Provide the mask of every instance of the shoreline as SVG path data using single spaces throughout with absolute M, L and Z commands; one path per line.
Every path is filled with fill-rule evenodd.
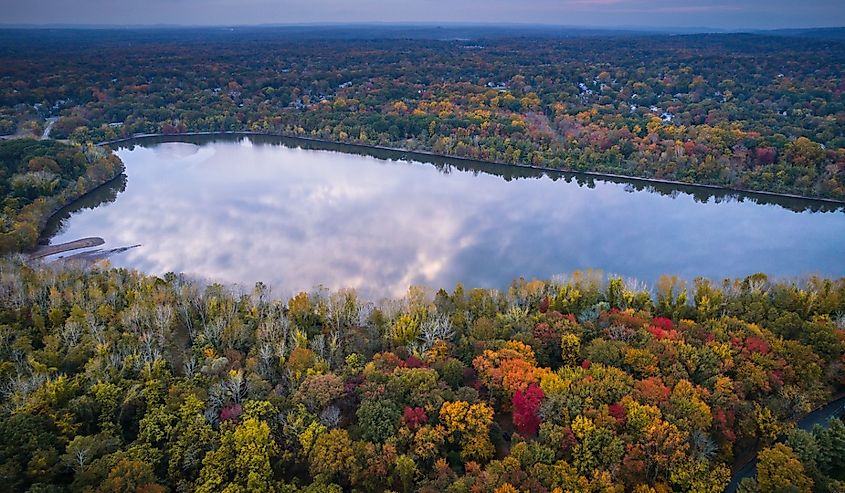
M 45 245 L 40 247 L 29 255 L 29 259 L 31 260 L 44 258 L 49 256 L 76 250 L 87 248 L 91 248 L 103 245 L 106 241 L 102 238 L 98 237 L 88 237 L 54 245 Z
M 558 175 L 566 175 L 608 181 L 614 183 L 624 183 L 648 186 L 664 186 L 686 188 L 685 193 L 694 190 L 717 192 L 742 200 L 743 196 L 754 200 L 755 196 L 759 199 L 766 200 L 779 199 L 800 201 L 805 203 L 829 207 L 825 212 L 845 212 L 845 200 L 809 197 L 801 195 L 734 188 L 715 185 L 688 183 L 675 180 L 659 179 L 590 171 L 579 171 L 559 169 L 515 163 L 509 163 L 440 154 L 434 152 L 414 150 L 369 144 L 339 142 L 320 138 L 251 131 L 199 131 L 175 134 L 147 133 L 96 143 L 97 146 L 109 146 L 158 138 L 182 141 L 192 137 L 259 137 L 275 139 L 284 139 L 305 144 L 315 144 L 319 146 L 336 146 L 342 149 L 325 149 L 344 153 L 343 147 L 349 150 L 378 151 L 396 154 L 386 159 L 413 159 L 432 164 L 437 165 L 432 159 L 436 159 L 483 166 L 499 166 L 506 168 Z M 33 259 L 42 258 L 48 255 L 37 255 L 48 246 L 52 235 L 47 236 L 47 225 L 66 209 L 112 183 L 126 172 L 122 172 L 109 180 L 88 191 L 70 202 L 59 206 L 46 217 L 40 229 L 38 243 L 34 250 L 27 254 Z M 775 204 L 785 208 L 789 206 L 776 202 L 763 202 L 763 205 Z M 89 238 L 82 238 L 69 243 L 80 242 Z M 369 154 L 374 157 L 384 159 L 384 157 Z M 81 249 L 87 247 L 78 247 L 67 250 Z
M 399 153 L 414 157 L 449 159 L 461 162 L 502 166 L 551 173 L 567 174 L 602 179 L 613 179 L 651 184 L 688 187 L 721 192 L 798 200 L 845 207 L 845 200 L 807 196 L 795 194 L 773 192 L 706 184 L 691 183 L 666 179 L 641 177 L 611 173 L 558 169 L 541 166 L 485 160 L 441 154 L 429 151 L 423 151 L 368 144 L 342 142 L 319 138 L 250 131 L 202 131 L 173 134 L 154 133 L 144 134 L 135 134 L 129 137 L 100 142 L 95 145 L 108 146 L 139 140 L 154 138 L 204 137 L 225 136 L 255 136 L 281 138 L 304 142 L 327 145 L 348 146 L 352 148 Z
M 118 174 L 67 203 L 61 205 L 44 218 L 40 227 L 38 241 L 35 248 L 32 252 L 23 252 L 32 259 L 41 258 L 48 255 L 35 256 L 36 254 L 46 248 L 53 246 L 49 244 L 50 237 L 44 236 L 47 228 L 51 221 L 64 210 L 85 198 L 116 181 L 126 172 L 122 171 Z M 91 239 L 93 238 L 84 238 L 61 244 L 66 245 L 72 243 Z M 98 237 L 93 237 L 97 239 L 103 239 Z M 76 249 L 88 247 L 77 247 Z M 91 245 L 95 247 L 100 245 Z

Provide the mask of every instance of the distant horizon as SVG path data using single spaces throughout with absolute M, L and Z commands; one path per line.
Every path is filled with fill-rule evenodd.
M 234 29 L 243 28 L 247 29 L 274 28 L 376 28 L 380 27 L 461 28 L 543 29 L 614 31 L 701 32 L 728 33 L 780 31 L 825 30 L 845 29 L 845 24 L 772 27 L 717 27 L 705 25 L 673 26 L 644 24 L 640 25 L 586 25 L 527 22 L 496 22 L 425 21 L 419 22 L 407 21 L 377 21 L 343 22 L 320 21 L 314 22 L 231 24 L 153 23 L 133 23 L 118 24 L 110 23 L 62 23 L 58 22 L 32 23 L 0 23 L 0 29 L 139 29 Z
M 31 0 L 27 2 L 0 0 L 3 26 L 34 27 L 218 27 L 360 25 L 392 24 L 397 25 L 423 24 L 480 25 L 537 25 L 592 29 L 620 28 L 686 30 L 690 29 L 729 30 L 813 29 L 845 26 L 845 11 L 840 0 L 805 0 L 799 5 L 791 0 L 526 0 L 517 3 L 512 0 L 360 0 L 353 3 L 334 0 L 150 0 L 142 3 L 119 0 Z

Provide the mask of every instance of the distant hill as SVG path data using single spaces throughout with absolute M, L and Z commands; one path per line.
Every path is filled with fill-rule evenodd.
M 834 27 L 830 28 L 793 29 L 783 29 L 764 31 L 761 34 L 789 37 L 795 37 L 819 39 L 845 40 L 845 27 Z
M 739 29 L 721 29 L 702 26 L 693 27 L 631 26 L 599 27 L 552 25 L 505 24 L 410 23 L 406 24 L 372 23 L 363 24 L 280 25 L 276 24 L 245 26 L 196 26 L 162 25 L 137 26 L 93 25 L 0 25 L 0 42 L 33 31 L 39 31 L 42 38 L 45 33 L 50 37 L 72 42 L 80 38 L 80 32 L 85 37 L 142 42 L 148 38 L 158 41 L 178 38 L 204 40 L 211 37 L 217 40 L 252 38 L 261 39 L 284 37 L 298 39 L 437 39 L 442 40 L 520 38 L 633 37 L 663 35 L 734 34 L 738 33 L 803 38 L 845 40 L 845 27 L 765 30 Z

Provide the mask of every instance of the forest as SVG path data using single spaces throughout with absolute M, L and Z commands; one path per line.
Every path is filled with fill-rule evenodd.
M 652 291 L 633 281 L 588 271 L 546 281 L 518 279 L 507 290 L 455 288 L 451 291 L 411 287 L 405 298 L 365 301 L 352 290 L 304 292 L 279 300 L 260 282 L 251 289 L 199 284 L 181 275 L 149 276 L 132 270 L 69 263 L 32 264 L 14 256 L 0 262 L 0 469 L 4 490 L 46 492 L 280 491 L 509 492 L 721 492 L 731 476 L 731 467 L 759 453 L 758 477 L 742 481 L 740 492 L 841 492 L 845 486 L 845 424 L 836 418 L 807 432 L 794 427 L 795 420 L 842 392 L 845 382 L 845 278 L 776 282 L 762 274 L 715 283 L 700 278 L 691 284 L 664 276 Z
M 526 30 L 391 29 L 387 30 L 254 28 L 250 29 L 42 30 L 0 30 L 0 134 L 31 135 L 44 131 L 47 117 L 57 118 L 50 136 L 82 143 L 104 141 L 144 133 L 245 130 L 339 142 L 400 148 L 474 159 L 574 171 L 590 171 L 845 201 L 845 43 L 839 31 L 689 35 L 583 32 L 578 35 Z
M 69 145 L 54 141 L 38 141 L 30 139 L 15 139 L 0 143 L 0 198 L 2 205 L 0 216 L 0 254 L 30 250 L 35 247 L 49 218 L 60 209 L 94 189 L 120 175 L 124 169 L 123 162 L 108 149 L 89 144 L 79 145 Z
M 506 289 L 410 287 L 401 299 L 366 300 L 354 290 L 321 288 L 280 298 L 263 282 L 247 287 L 201 282 L 178 272 L 156 276 L 99 262 L 35 261 L 20 253 L 34 249 L 50 217 L 67 204 L 124 173 L 120 159 L 98 143 L 144 133 L 246 130 L 564 170 L 594 171 L 845 201 L 845 40 L 823 33 L 683 35 L 584 32 L 571 36 L 533 30 L 256 29 L 0 30 L 0 136 L 0 172 L 0 492 L 226 492 L 617 493 L 722 492 L 741 465 L 756 457 L 757 473 L 739 485 L 740 493 L 840 493 L 845 491 L 845 423 L 838 417 L 804 430 L 797 421 L 845 394 L 845 278 L 774 279 L 762 274 L 720 281 L 663 276 L 654 286 L 592 270 L 543 280 L 516 279 Z M 39 140 L 49 124 L 53 140 Z

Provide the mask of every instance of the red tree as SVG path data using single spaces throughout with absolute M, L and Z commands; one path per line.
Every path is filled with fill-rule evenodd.
M 530 384 L 524 392 L 517 390 L 514 394 L 512 399 L 513 409 L 513 422 L 519 433 L 526 436 L 530 436 L 536 434 L 538 428 L 541 420 L 538 414 L 540 404 L 544 396 L 543 391 L 535 384 Z
M 403 420 L 407 426 L 413 430 L 418 428 L 418 427 L 429 420 L 424 409 L 420 407 L 410 407 L 406 406 L 403 413 Z
M 224 421 L 233 421 L 237 423 L 242 412 L 242 406 L 239 404 L 232 404 L 221 409 L 219 417 L 221 422 Z

